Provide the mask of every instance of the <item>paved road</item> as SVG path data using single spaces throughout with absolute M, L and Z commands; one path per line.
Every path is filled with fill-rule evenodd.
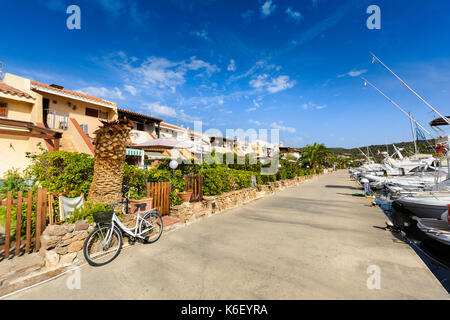
M 416 254 L 408 245 L 394 242 L 394 237 L 388 232 L 373 226 L 383 226 L 386 218 L 378 208 L 370 207 L 370 199 L 352 197 L 351 193 L 361 192 L 355 189 L 355 183 L 350 181 L 346 172 L 341 171 L 332 175 L 324 176 L 221 214 L 202 220 L 164 236 L 156 244 L 135 246 L 122 252 L 114 262 L 101 268 L 81 267 L 81 290 L 67 290 L 65 276 L 11 297 L 17 299 L 286 299 L 448 299 L 448 294 Z M 371 265 L 377 265 L 381 272 L 381 289 L 369 290 L 366 283 L 368 277 L 367 268 Z

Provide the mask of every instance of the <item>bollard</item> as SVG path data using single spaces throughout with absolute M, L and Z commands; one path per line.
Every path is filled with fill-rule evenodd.
M 360 182 L 364 185 L 365 196 L 370 196 L 370 187 L 369 180 L 365 179 L 367 178 L 363 178 L 359 180 L 361 181 Z

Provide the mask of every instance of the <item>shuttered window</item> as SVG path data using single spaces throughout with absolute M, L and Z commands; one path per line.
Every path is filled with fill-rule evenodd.
M 0 102 L 0 117 L 7 117 L 8 115 L 8 110 L 7 103 L 4 103 Z

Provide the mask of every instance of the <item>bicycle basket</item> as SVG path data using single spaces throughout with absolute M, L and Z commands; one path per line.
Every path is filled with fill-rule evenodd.
M 112 211 L 100 211 L 98 212 L 94 212 L 93 215 L 93 219 L 96 224 L 98 224 L 111 223 L 114 212 Z

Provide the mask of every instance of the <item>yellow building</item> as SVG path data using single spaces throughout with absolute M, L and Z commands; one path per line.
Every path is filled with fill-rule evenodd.
M 29 161 L 25 156 L 25 152 L 35 152 L 39 150 L 37 145 L 40 141 L 42 146 L 50 150 L 61 150 L 81 152 L 93 155 L 94 147 L 92 143 L 94 136 L 94 132 L 101 124 L 101 120 L 114 120 L 118 117 L 116 103 L 74 91 L 67 90 L 58 85 L 49 85 L 7 73 L 4 79 L 0 84 L 0 147 L 2 158 L 0 162 L 0 179 L 8 169 L 16 168 L 22 170 L 29 166 Z

